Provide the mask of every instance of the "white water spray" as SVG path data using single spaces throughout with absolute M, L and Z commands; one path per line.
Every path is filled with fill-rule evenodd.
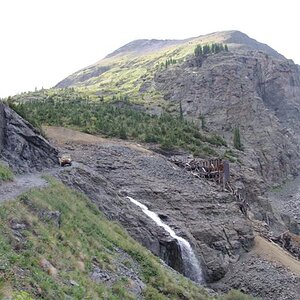
M 184 268 L 185 275 L 195 282 L 199 283 L 203 283 L 203 277 L 202 270 L 193 250 L 191 246 L 188 241 L 181 237 L 176 235 L 173 229 L 166 224 L 162 222 L 162 221 L 157 214 L 151 211 L 144 205 L 131 197 L 127 196 L 130 201 L 141 208 L 144 213 L 148 216 L 159 226 L 163 227 L 170 235 L 172 237 L 177 240 L 181 250 L 182 259 Z

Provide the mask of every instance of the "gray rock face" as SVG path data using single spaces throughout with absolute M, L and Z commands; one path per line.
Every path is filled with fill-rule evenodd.
M 58 157 L 57 159 L 58 152 L 27 122 L 21 118 L 21 117 L 8 107 L 2 103 L 0 103 L 0 158 L 9 163 L 10 167 L 17 172 L 33 172 L 31 171 L 41 170 L 46 167 L 52 167 L 58 163 Z
M 245 146 L 245 153 L 244 164 L 254 170 L 267 183 L 279 182 L 290 174 L 297 174 L 299 161 L 300 109 L 300 78 L 298 68 L 292 61 L 275 59 L 262 52 L 252 51 L 238 51 L 236 52 L 224 52 L 199 58 L 192 58 L 179 65 L 175 65 L 157 73 L 155 77 L 156 88 L 164 94 L 164 98 L 176 108 L 181 100 L 183 112 L 186 118 L 198 121 L 200 116 L 204 117 L 207 128 L 216 131 L 225 138 L 228 143 L 232 143 L 233 130 L 236 126 L 240 128 L 242 142 Z
M 58 175 L 63 182 L 85 193 L 109 219 L 118 220 L 127 230 L 134 237 L 155 254 L 162 258 L 175 269 L 182 272 L 182 265 L 178 245 L 166 232 L 163 228 L 158 226 L 135 205 L 130 202 L 125 196 L 129 196 L 146 205 L 150 210 L 155 212 L 160 216 L 164 223 L 168 224 L 177 234 L 189 241 L 201 262 L 207 281 L 214 281 L 223 277 L 231 263 L 237 260 L 241 254 L 247 252 L 253 244 L 253 233 L 250 225 L 244 217 L 230 194 L 216 191 L 216 187 L 202 179 L 196 178 L 186 171 L 177 167 L 161 155 L 145 153 L 122 146 L 112 145 L 108 147 L 87 145 L 73 151 L 72 156 L 75 161 L 81 161 L 76 167 L 66 169 Z M 93 160 L 93 164 L 88 163 Z

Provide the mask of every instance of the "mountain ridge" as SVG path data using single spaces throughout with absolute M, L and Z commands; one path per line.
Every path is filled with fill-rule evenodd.
M 117 55 L 122 54 L 122 52 L 135 52 L 144 54 L 149 51 L 157 50 L 168 46 L 179 45 L 192 41 L 200 41 L 204 40 L 204 44 L 207 38 L 213 38 L 217 40 L 220 39 L 224 43 L 233 44 L 237 44 L 236 48 L 237 47 L 248 47 L 249 49 L 260 50 L 265 52 L 277 58 L 284 59 L 286 58 L 266 44 L 261 43 L 242 32 L 237 30 L 229 30 L 227 31 L 220 31 L 214 32 L 207 34 L 189 38 L 183 39 L 166 39 L 162 40 L 158 39 L 140 39 L 134 40 L 122 46 L 116 50 L 109 54 L 105 58 L 110 58 Z M 155 49 L 151 49 L 152 46 Z M 141 51 L 143 50 L 146 52 Z
M 229 48 L 233 51 L 244 50 L 249 50 L 262 51 L 278 59 L 285 59 L 285 57 L 267 45 L 256 41 L 256 40 L 241 32 L 236 30 L 230 30 L 228 31 L 222 31 L 185 39 L 178 40 L 172 39 L 168 40 L 150 39 L 140 39 L 132 41 L 120 47 L 102 59 L 89 66 L 83 68 L 67 77 L 55 85 L 55 88 L 76 87 L 84 86 L 85 87 L 91 87 L 96 79 L 101 82 L 101 75 L 106 72 L 118 66 L 122 66 L 126 67 L 126 61 L 140 57 L 145 57 L 146 61 L 149 60 L 148 57 L 158 52 L 156 59 L 162 62 L 166 59 L 178 56 L 179 60 L 189 55 L 193 54 L 194 48 L 198 44 L 224 43 L 228 43 Z M 91 79 L 93 79 L 91 83 L 87 82 Z M 141 67 L 143 67 L 143 62 L 141 62 Z M 180 50 L 176 49 L 180 46 Z M 165 59 L 160 59 L 165 57 Z

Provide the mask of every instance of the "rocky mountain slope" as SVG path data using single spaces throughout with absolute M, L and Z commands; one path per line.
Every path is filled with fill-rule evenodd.
M 207 128 L 215 131 L 224 136 L 226 140 L 230 142 L 235 127 L 239 127 L 247 156 L 250 160 L 246 163 L 263 177 L 265 181 L 274 182 L 279 181 L 288 174 L 292 174 L 297 172 L 299 130 L 300 118 L 299 112 L 300 106 L 300 77 L 296 65 L 287 60 L 277 60 L 264 53 L 251 51 L 242 53 L 230 52 L 224 52 L 206 57 L 193 58 L 186 60 L 182 65 L 177 65 L 157 73 L 154 79 L 157 88 L 171 105 L 176 105 L 180 100 L 185 117 L 195 120 L 200 117 L 205 118 Z
M 56 144 L 62 152 L 71 152 L 76 161 L 71 167 L 46 169 L 56 163 L 57 150 L 43 138 L 37 134 L 33 127 L 2 103 L 2 158 L 11 163 L 15 163 L 16 170 L 26 172 L 23 176 L 17 175 L 13 182 L 0 182 L 0 202 L 4 201 L 0 207 L 1 222 L 0 231 L 0 297 L 6 299 L 89 299 L 180 299 L 227 300 L 233 297 L 246 297 L 234 291 L 226 295 L 211 295 L 205 290 L 168 267 L 129 236 L 130 234 L 173 267 L 188 277 L 190 271 L 185 269 L 182 262 L 184 258 L 175 240 L 165 231 L 141 213 L 140 209 L 128 201 L 127 195 L 156 201 L 157 207 L 149 203 L 149 207 L 158 213 L 161 219 L 168 223 L 181 235 L 191 242 L 195 250 L 204 249 L 205 257 L 209 255 L 208 240 L 199 248 L 197 240 L 192 235 L 197 229 L 196 218 L 192 230 L 187 230 L 183 211 L 178 214 L 183 193 L 183 186 L 173 191 L 177 201 L 177 212 L 167 208 L 172 205 L 171 192 L 173 186 L 168 187 L 166 181 L 174 177 L 174 185 L 179 184 L 181 170 L 176 168 L 161 156 L 134 144 L 112 143 L 103 147 L 104 138 L 99 145 L 93 136 L 88 136 L 89 145 L 84 135 L 83 142 L 72 144 L 71 141 L 63 145 L 56 139 Z M 239 255 L 248 249 L 253 240 L 251 229 L 238 214 L 234 218 L 237 222 L 235 232 L 230 233 L 231 239 L 235 244 L 232 255 Z M 220 277 L 219 273 L 224 275 L 228 262 L 221 257 L 218 263 L 201 263 L 207 278 Z M 79 134 L 74 131 L 63 130 L 62 138 L 65 142 L 68 135 L 74 141 Z M 191 214 L 193 210 L 188 201 L 197 201 L 191 198 L 183 202 L 187 214 Z M 185 183 L 194 186 L 195 192 L 203 185 L 198 186 L 190 175 Z M 41 173 L 27 174 L 35 169 L 41 169 L 49 176 L 43 178 Z M 69 189 L 61 183 L 53 179 L 48 175 L 53 175 L 74 189 Z M 162 166 L 166 167 L 166 173 L 162 178 L 158 169 Z M 149 176 L 147 188 L 146 174 L 148 170 L 152 172 L 152 184 Z M 106 219 L 125 225 L 128 234 L 118 225 Z M 200 209 L 211 206 L 211 197 Z M 26 158 L 19 150 L 19 144 L 26 150 Z M 140 176 L 129 185 L 129 178 Z M 41 162 L 33 164 L 33 158 L 39 158 Z M 215 237 L 222 243 L 226 243 L 223 237 Z M 17 146 L 12 150 L 11 137 Z M 216 236 L 221 235 L 222 231 L 216 229 Z M 46 128 L 46 132 L 51 138 L 51 130 Z M 214 251 L 213 257 L 218 257 L 219 251 Z M 60 129 L 53 129 L 56 136 Z M 6 154 L 7 149 L 11 151 L 10 156 Z M 19 195 L 17 201 L 10 200 Z M 143 168 L 146 163 L 150 168 Z M 84 193 L 77 193 L 74 188 Z M 236 207 L 232 212 L 239 212 Z M 103 159 L 97 163 L 99 156 Z M 105 218 L 99 209 L 106 214 Z M 158 185 L 154 186 L 154 179 Z
M 176 115 L 182 114 L 183 118 L 191 120 L 208 131 L 219 133 L 229 145 L 233 146 L 233 135 L 235 128 L 239 128 L 244 151 L 240 151 L 238 155 L 239 164 L 232 166 L 238 188 L 250 204 L 255 212 L 255 217 L 267 221 L 266 210 L 273 216 L 272 205 L 264 205 L 268 202 L 266 191 L 272 186 L 280 184 L 298 174 L 299 170 L 300 100 L 300 75 L 298 66 L 268 46 L 257 41 L 238 31 L 225 31 L 180 41 L 139 40 L 125 45 L 95 64 L 72 75 L 57 85 L 57 87 L 75 87 L 92 95 L 95 99 L 120 103 L 124 99 L 135 107 L 158 115 L 166 110 Z M 196 45 L 204 45 L 213 43 L 228 44 L 229 51 L 195 56 L 194 52 Z M 284 223 L 280 216 L 277 221 L 272 217 L 275 223 Z
M 11 109 L 3 103 L 0 103 L 0 159 L 7 163 L 15 172 L 30 172 L 40 170 L 46 167 L 52 167 L 57 164 L 58 161 L 57 152 L 48 142 L 45 138 L 43 138 L 37 130 L 33 126 L 23 119 Z
M 153 74 L 161 64 L 165 64 L 166 60 L 171 58 L 180 62 L 193 53 L 195 46 L 199 44 L 223 43 L 228 45 L 231 50 L 236 51 L 254 50 L 263 52 L 275 58 L 282 59 L 285 57 L 267 45 L 259 42 L 238 31 L 224 31 L 182 40 L 139 40 L 133 41 L 125 45 L 108 55 L 103 59 L 71 75 L 57 84 L 56 88 L 75 87 L 87 87 L 101 95 L 108 96 L 112 96 L 112 92 L 114 88 L 118 88 L 118 93 L 129 93 L 131 97 L 136 97 L 139 90 L 142 87 L 145 80 L 153 78 Z
M 180 105 L 184 117 L 199 123 L 203 119 L 207 130 L 214 131 L 225 137 L 227 142 L 232 143 L 233 128 L 239 127 L 247 155 L 245 163 L 268 183 L 280 182 L 289 175 L 298 173 L 298 152 L 300 96 L 300 79 L 298 66 L 268 46 L 257 41 L 238 31 L 225 31 L 179 41 L 169 40 L 142 40 L 134 41 L 122 47 L 95 64 L 75 73 L 59 83 L 56 87 L 75 87 L 107 101 L 126 100 L 152 113 L 158 114 L 165 110 L 178 114 Z M 228 44 L 229 52 L 223 51 L 216 54 L 201 55 L 195 58 L 194 51 L 197 44 L 204 44 L 219 43 Z

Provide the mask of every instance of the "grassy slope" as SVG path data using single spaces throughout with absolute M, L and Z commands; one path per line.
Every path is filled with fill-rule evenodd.
M 201 289 L 180 275 L 175 274 L 162 266 L 157 258 L 136 242 L 117 224 L 107 221 L 103 215 L 82 195 L 67 188 L 53 179 L 49 178 L 50 186 L 46 188 L 33 190 L 23 195 L 17 200 L 4 203 L 0 208 L 0 288 L 1 296 L 9 296 L 14 295 L 13 299 L 67 299 L 66 294 L 75 299 L 136 299 L 134 295 L 130 293 L 128 288 L 131 284 L 130 279 L 119 276 L 116 261 L 120 261 L 120 249 L 124 250 L 136 264 L 139 276 L 146 285 L 143 296 L 147 299 L 159 300 L 164 299 L 212 299 Z M 89 274 L 92 268 L 92 262 L 95 258 L 102 271 L 115 272 L 117 277 L 116 281 L 110 286 L 94 282 L 90 279 Z M 61 224 L 59 228 L 53 220 L 41 216 L 42 212 L 59 211 L 61 215 Z M 251 299 L 235 291 L 219 299 Z M 57 273 L 48 269 L 47 271 L 40 266 L 43 258 L 49 261 L 56 269 Z M 69 280 L 74 280 L 78 285 L 71 285 Z M 16 224 L 22 224 L 23 228 L 17 229 Z M 133 263 L 129 261 L 122 263 L 128 266 Z
M 64 299 L 65 295 L 69 295 L 77 299 L 101 299 L 105 297 L 109 299 L 134 299 L 133 295 L 126 291 L 126 285 L 131 283 L 125 280 L 119 280 L 110 288 L 92 281 L 88 276 L 91 267 L 92 257 L 96 257 L 103 270 L 114 271 L 114 261 L 118 256 L 117 248 L 124 249 L 140 266 L 140 276 L 147 285 L 145 293 L 147 299 L 180 299 L 184 295 L 188 295 L 189 299 L 196 299 L 202 292 L 180 276 L 176 278 L 163 268 L 157 259 L 131 238 L 118 225 L 109 222 L 93 207 L 89 203 L 85 197 L 66 188 L 55 181 L 51 180 L 51 186 L 45 189 L 32 191 L 22 196 L 20 200 L 6 203 L 0 208 L 1 223 L 0 230 L 1 275 L 6 291 L 9 286 L 15 291 L 27 290 L 32 296 L 50 299 Z M 61 211 L 61 228 L 57 227 L 51 220 L 43 221 L 39 218 L 39 211 Z M 58 276 L 51 276 L 38 265 L 43 258 L 51 262 L 58 271 Z M 18 242 L 11 227 L 12 223 L 26 224 L 26 228 L 19 231 L 23 237 Z M 80 286 L 73 286 L 68 283 L 71 279 L 76 281 Z M 84 270 L 78 267 L 79 260 L 84 263 Z M 203 296 L 203 300 L 209 298 Z
M 85 74 L 93 73 L 96 68 L 103 67 L 108 67 L 111 69 L 100 75 L 81 82 L 79 81 L 73 86 L 79 89 L 87 92 L 91 95 L 97 93 L 109 99 L 114 95 L 119 94 L 130 96 L 130 101 L 135 102 L 142 103 L 146 105 L 159 104 L 163 106 L 167 104 L 160 93 L 153 86 L 143 93 L 139 92 L 141 85 L 146 82 L 152 82 L 155 72 L 161 68 L 165 68 L 162 65 L 169 59 L 174 59 L 179 63 L 183 61 L 187 56 L 193 54 L 197 44 L 207 44 L 223 42 L 226 37 L 221 35 L 207 35 L 209 36 L 200 37 L 190 40 L 183 44 L 168 46 L 161 49 L 143 54 L 132 52 L 120 54 L 112 57 L 106 58 L 89 67 L 79 71 L 69 77 L 75 79 Z

